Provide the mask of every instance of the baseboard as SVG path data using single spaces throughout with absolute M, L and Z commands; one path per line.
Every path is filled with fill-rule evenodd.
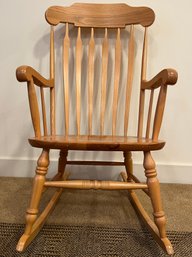
M 157 163 L 158 177 L 161 183 L 171 183 L 192 184 L 192 165 L 176 164 L 165 164 Z M 119 175 L 119 171 L 123 171 L 125 169 L 122 167 L 114 167 L 84 166 L 86 167 L 80 166 L 73 166 L 73 167 L 69 165 L 67 168 L 71 174 L 71 178 L 77 178 L 82 179 L 86 178 L 93 179 L 117 179 Z M 36 161 L 32 160 L 22 159 L 10 159 L 0 158 L 0 176 L 15 177 L 34 177 L 34 172 L 36 165 Z M 145 180 L 142 164 L 136 163 L 134 166 L 134 172 L 141 180 Z M 50 177 L 54 174 L 57 169 L 57 162 L 53 160 L 51 163 L 48 175 Z

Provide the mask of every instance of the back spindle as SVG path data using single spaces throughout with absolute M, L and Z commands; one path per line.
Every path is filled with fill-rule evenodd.
M 92 133 L 92 122 L 93 104 L 93 93 L 94 75 L 94 55 L 95 47 L 94 34 L 94 30 L 95 29 L 91 28 L 91 36 L 89 44 L 88 62 L 88 134 L 91 135 Z
M 149 105 L 148 112 L 147 122 L 146 133 L 146 138 L 149 139 L 150 133 L 151 118 L 152 114 L 153 99 L 154 97 L 154 89 L 152 89 L 150 95 Z
M 81 30 L 81 29 L 82 28 L 78 27 L 78 34 L 76 44 L 76 117 L 77 131 L 77 135 L 80 135 L 80 128 L 81 110 L 81 74 L 82 50 Z
M 42 110 L 43 125 L 44 132 L 44 136 L 47 136 L 48 135 L 47 126 L 47 124 L 46 111 L 45 104 L 44 91 L 42 87 L 40 87 L 41 102 Z
M 143 124 L 144 112 L 145 94 L 145 89 L 144 91 L 141 87 L 140 91 L 140 95 L 139 110 L 138 130 L 138 138 L 142 138 L 143 132 Z M 145 28 L 144 37 L 143 48 L 142 59 L 141 76 L 141 86 L 143 80 L 146 80 L 147 61 L 147 43 L 148 39 L 147 32 L 147 28 Z
M 65 29 L 65 35 L 63 43 L 63 73 L 64 91 L 64 105 L 65 123 L 65 135 L 67 136 L 69 133 L 69 49 L 70 45 L 69 30 L 69 26 L 67 22 L 66 24 Z
M 134 25 L 131 25 L 130 32 L 130 37 L 128 47 L 128 67 L 127 78 L 126 93 L 125 106 L 124 123 L 124 136 L 127 136 L 128 131 L 128 127 L 130 108 L 130 104 L 132 88 L 133 77 L 134 69 L 134 32 Z
M 104 129 L 104 119 L 105 115 L 106 101 L 106 93 L 107 81 L 108 63 L 108 53 L 109 49 L 108 34 L 108 30 L 109 29 L 105 28 L 105 34 L 104 39 L 102 45 L 102 66 L 101 83 L 101 105 L 100 122 L 100 135 L 103 135 Z
M 114 88 L 113 101 L 112 118 L 112 134 L 113 136 L 116 135 L 116 131 L 117 113 L 118 100 L 119 86 L 120 77 L 121 59 L 121 45 L 120 32 L 120 28 L 117 29 L 117 34 L 115 48 L 115 63 L 114 80 Z

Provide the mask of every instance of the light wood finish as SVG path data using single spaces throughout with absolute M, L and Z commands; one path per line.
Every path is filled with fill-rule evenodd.
M 68 151 L 64 151 L 60 150 L 60 154 L 58 164 L 58 177 L 61 179 L 63 179 L 64 171 L 65 173 L 65 168 L 67 163 L 67 159 Z
M 178 77 L 178 76 L 177 72 L 173 69 L 164 69 L 155 76 L 150 80 L 148 80 L 148 81 L 144 78 L 143 77 L 142 84 L 141 88 L 144 90 L 144 89 L 148 89 L 150 90 L 155 89 L 161 86 L 169 85 L 173 85 L 176 84 Z
M 43 88 L 41 86 L 40 90 L 41 98 L 42 111 L 43 125 L 44 131 L 44 135 L 46 136 L 48 135 L 47 124 L 46 112 L 45 101 Z
M 158 229 L 160 238 L 166 245 L 166 250 L 167 250 L 169 254 L 173 254 L 173 250 L 171 244 L 167 238 L 165 224 L 166 226 L 166 221 L 165 214 L 162 208 L 161 198 L 160 193 L 160 189 L 159 182 L 157 178 L 155 163 L 152 157 L 150 152 L 145 152 L 144 155 L 144 163 L 143 163 L 145 170 L 145 174 L 147 178 L 147 182 L 149 193 L 153 208 L 153 214 L 155 223 Z
M 143 165 L 145 169 L 145 174 L 147 178 L 147 184 L 149 189 L 149 193 L 151 197 L 152 204 L 154 211 L 153 216 L 154 214 L 154 219 L 156 224 L 159 229 L 160 234 L 162 238 L 166 237 L 165 225 L 166 221 L 165 219 L 165 215 L 162 209 L 162 206 L 160 196 L 160 189 L 159 182 L 157 178 L 155 163 L 152 157 L 150 152 L 145 152 L 144 155 L 144 161 Z
M 19 242 L 17 246 L 17 251 L 22 251 L 30 242 L 33 238 L 34 236 L 33 226 L 37 218 L 38 212 L 39 203 L 41 198 L 41 193 L 42 195 L 45 179 L 45 175 L 46 175 L 49 163 L 49 151 L 47 150 L 43 150 L 38 160 L 37 165 L 36 171 L 36 175 L 34 179 L 33 190 L 30 205 L 28 209 L 27 208 L 26 219 L 26 224 L 25 231 Z
M 124 152 L 124 161 L 127 174 L 127 181 L 130 182 L 132 181 L 132 177 L 131 176 L 133 173 L 133 168 L 132 157 L 132 153 L 130 152 Z
M 172 256 L 174 253 L 174 251 L 171 243 L 167 237 L 165 238 L 160 238 L 159 232 L 158 229 L 147 213 L 143 207 L 136 194 L 133 190 L 130 195 L 131 201 L 137 213 L 139 214 L 154 238 L 159 245 L 167 254 Z
M 131 179 L 135 182 L 137 183 L 141 183 L 141 182 L 135 175 L 131 174 L 129 174 Z M 148 189 L 142 189 L 146 194 L 146 195 L 150 196 L 149 195 Z
M 149 105 L 147 123 L 146 134 L 146 138 L 150 138 L 150 127 L 152 111 L 153 99 L 154 94 L 154 90 L 160 87 L 160 91 L 157 104 L 156 109 L 153 127 L 153 131 L 152 138 L 157 141 L 159 134 L 163 117 L 164 110 L 165 104 L 166 99 L 167 85 L 174 85 L 177 81 L 178 76 L 176 71 L 172 69 L 164 69 L 155 76 L 155 77 L 148 81 L 147 80 L 143 80 L 141 85 L 142 91 L 147 90 L 151 90 L 150 100 Z
M 136 183 L 141 183 L 141 181 L 134 175 L 130 173 L 129 174 L 129 175 L 133 182 L 134 181 Z M 126 182 L 128 178 L 127 173 L 123 172 L 121 172 L 120 175 L 124 182 Z M 149 196 L 148 187 L 146 190 L 145 188 L 141 190 L 146 193 L 147 196 Z
M 102 166 L 124 166 L 124 162 L 119 162 L 103 161 L 67 161 L 67 164 L 72 165 L 87 165 Z
M 65 171 L 65 168 L 67 163 L 67 159 L 68 151 L 62 151 L 61 149 L 58 162 L 58 170 L 56 174 L 52 177 L 51 181 L 66 180 L 68 178 L 69 174 L 69 173 Z M 44 192 L 49 188 L 44 187 L 43 193 Z
M 78 32 L 76 46 L 76 109 L 77 131 L 77 135 L 80 135 L 80 130 L 81 112 L 81 71 L 82 53 L 82 46 L 81 33 L 81 29 L 82 28 L 78 27 Z
M 124 163 L 125 165 L 127 178 L 126 181 L 131 183 L 132 182 L 133 182 L 131 175 L 133 174 L 133 168 L 132 153 L 129 151 L 125 151 L 124 154 Z
M 102 73 L 101 90 L 101 104 L 100 121 L 100 135 L 103 135 L 104 129 L 104 119 L 105 115 L 106 101 L 106 93 L 107 81 L 108 63 L 108 54 L 109 48 L 108 35 L 108 31 L 106 27 L 105 30 L 105 34 L 102 46 Z
M 142 59 L 141 76 L 141 89 L 140 94 L 139 111 L 138 129 L 137 137 L 142 138 L 143 132 L 143 128 L 144 110 L 145 96 L 145 92 L 142 87 L 142 81 L 146 79 L 147 61 L 147 47 L 148 39 L 147 32 L 147 28 L 145 28 L 144 38 L 143 47 Z
M 114 181 L 104 181 L 92 180 L 94 181 L 88 180 L 69 180 L 67 181 L 48 181 L 44 183 L 45 186 L 54 187 L 58 187 L 74 189 L 98 189 L 109 190 L 136 189 L 140 189 L 147 188 L 147 186 L 146 184 L 138 183 L 140 184 Z
M 88 66 L 88 134 L 91 135 L 92 133 L 92 122 L 93 104 L 93 93 L 94 75 L 94 53 L 95 49 L 94 34 L 94 30 L 95 29 L 91 28 L 91 36 L 89 44 L 89 49 Z
M 48 215 L 53 209 L 60 196 L 65 188 L 80 189 L 128 190 L 134 206 L 141 216 L 159 245 L 169 254 L 173 253 L 172 247 L 166 235 L 165 225 L 166 221 L 161 202 L 159 183 L 154 161 L 150 151 L 163 149 L 165 142 L 158 139 L 163 117 L 168 85 L 174 85 L 177 80 L 177 72 L 172 69 L 164 69 L 150 80 L 146 78 L 147 62 L 147 44 L 148 38 L 147 33 L 148 27 L 153 23 L 155 16 L 153 11 L 146 7 L 131 7 L 125 4 L 82 4 L 78 3 L 68 7 L 51 6 L 46 12 L 46 19 L 51 24 L 50 39 L 50 79 L 46 79 L 29 66 L 20 66 L 16 72 L 17 79 L 22 82 L 27 82 L 29 102 L 35 137 L 29 139 L 29 143 L 34 147 L 42 149 L 37 165 L 30 205 L 26 215 L 26 228 L 24 234 L 20 239 L 17 247 L 17 251 L 23 251 L 37 234 L 43 225 Z M 61 135 L 57 135 L 56 126 L 55 75 L 55 70 L 54 27 L 60 23 L 65 23 L 65 33 L 62 45 L 63 49 L 62 55 L 64 96 L 64 111 L 60 115 L 60 120 L 64 112 L 65 130 Z M 138 45 L 134 36 L 134 29 L 137 24 L 143 25 L 144 29 L 139 109 L 137 129 L 136 136 L 130 136 L 128 130 L 130 122 L 130 107 L 134 68 L 135 49 Z M 120 173 L 124 181 L 117 181 L 66 180 L 69 175 L 66 171 L 67 164 L 72 165 L 125 166 L 126 173 Z M 105 161 L 67 160 L 68 150 L 99 151 L 122 151 L 124 155 L 124 161 Z M 143 183 L 133 174 L 132 151 L 142 151 L 144 155 L 144 166 L 147 183 Z M 46 180 L 45 176 L 47 172 L 49 163 L 49 152 L 52 148 L 60 151 L 57 174 L 50 180 Z M 147 194 L 151 201 L 153 209 L 154 223 L 149 217 L 139 201 L 134 191 L 136 189 L 141 189 Z M 87 124 L 82 118 L 86 116 L 81 114 L 81 92 L 82 88 L 88 91 L 88 115 L 88 134 L 82 135 L 81 124 Z M 58 188 L 45 209 L 38 218 L 39 203 L 43 192 L 50 187 Z M 121 60 L 124 50 L 124 41 L 128 36 L 128 56 L 127 79 L 121 79 L 124 72 Z M 74 107 L 72 105 L 72 115 L 76 116 L 76 133 L 71 136 L 69 128 L 75 128 L 69 113 L 70 98 L 75 99 Z M 119 88 L 125 101 L 125 110 L 120 110 L 120 119 L 117 117 Z M 99 119 L 98 126 L 100 135 L 92 135 L 96 128 L 93 128 L 93 114 L 98 110 Z M 99 109 L 94 107 L 94 92 L 101 88 L 101 92 L 96 92 L 101 98 Z M 105 116 L 108 120 L 112 120 L 110 134 L 105 134 Z M 35 86 L 40 87 L 40 92 L 42 116 L 39 112 L 38 99 Z M 50 92 L 50 108 L 44 98 L 46 87 Z M 123 136 L 116 136 L 117 120 L 121 126 Z M 145 107 L 145 94 L 146 90 L 150 93 L 149 106 Z M 101 69 L 95 69 L 95 60 L 101 60 Z M 83 54 L 84 40 L 89 43 L 85 46 L 88 50 L 87 56 Z M 111 111 L 106 114 L 106 103 L 112 103 Z M 97 35 L 97 27 L 104 32 L 104 36 L 100 39 L 101 33 Z M 82 66 L 82 57 L 87 59 L 87 67 Z M 124 29 L 126 25 L 130 25 L 129 37 Z M 159 88 L 158 101 L 154 96 L 157 88 Z M 99 41 L 103 56 L 96 56 L 99 52 Z M 50 109 L 50 125 L 47 121 L 47 114 Z M 143 124 L 146 124 L 146 132 L 143 134 Z M 73 33 L 69 33 L 69 24 L 72 29 Z M 101 87 L 95 83 L 101 80 Z M 87 79 L 82 79 L 86 71 Z M 111 55 L 114 49 L 116 58 Z M 156 108 L 153 119 L 153 108 Z M 145 120 L 144 111 L 148 115 Z M 113 31 L 117 33 L 113 38 Z M 82 80 L 86 85 L 81 85 Z M 96 79 L 97 75 L 101 79 Z M 133 103 L 138 101 L 134 99 Z M 72 34 L 73 38 L 69 39 Z
M 48 8 L 45 15 L 47 22 L 53 25 L 58 25 L 56 24 L 68 22 L 72 23 L 76 26 L 87 27 L 106 27 L 111 28 L 124 27 L 131 24 L 140 24 L 143 26 L 150 26 L 154 21 L 155 15 L 152 9 L 145 7 L 132 7 L 125 4 L 98 4 L 80 3 L 76 3 L 69 7 L 53 6 Z
M 113 151 L 142 151 L 159 150 L 164 147 L 165 142 L 161 141 L 154 141 L 150 139 L 146 140 L 147 139 L 139 139 L 136 137 L 111 136 L 85 136 L 56 136 L 55 137 L 51 136 L 46 136 L 48 137 L 43 136 L 40 138 L 30 138 L 29 141 L 32 146 L 40 148 L 58 149 L 73 150 L 82 150 Z
M 127 173 L 123 172 L 121 172 L 120 175 L 124 182 L 127 182 Z
M 121 59 L 121 45 L 120 32 L 120 28 L 118 28 L 117 33 L 116 43 L 115 48 L 115 63 L 114 86 L 113 104 L 113 108 L 112 123 L 112 135 L 116 135 L 116 129 L 117 115 L 118 97 L 119 83 L 120 77 Z
M 137 133 L 138 138 L 142 138 L 143 134 L 143 127 L 144 111 L 145 95 L 145 91 L 141 89 L 140 94 L 140 98 L 139 111 L 139 115 L 138 130 L 138 135 Z
M 64 90 L 64 99 L 65 117 L 65 135 L 68 135 L 69 133 L 69 49 L 70 45 L 69 32 L 69 26 L 67 22 L 66 24 L 65 29 L 65 35 L 63 45 L 63 72 Z
M 39 217 L 34 224 L 30 233 L 31 234 L 23 234 L 18 243 L 16 249 L 19 252 L 21 252 L 25 250 L 26 248 L 32 241 L 37 235 L 43 226 L 48 216 L 54 208 L 61 195 L 62 191 L 61 189 L 60 189 L 56 191 L 43 212 Z
M 147 67 L 147 59 L 148 43 L 148 28 L 145 28 L 144 35 L 143 47 L 142 60 L 141 75 L 141 82 L 146 79 Z
M 33 79 L 31 79 L 28 83 L 28 94 L 30 110 L 31 114 L 32 122 L 35 134 L 35 135 L 38 139 L 41 135 L 40 122 L 40 117 L 38 105 L 36 93 L 33 81 Z
M 155 140 L 159 139 L 158 138 L 163 117 L 164 110 L 166 98 L 167 90 L 167 86 L 164 86 L 160 88 L 160 91 L 157 104 L 155 115 L 154 121 L 153 132 L 152 138 Z
M 42 194 L 44 190 L 43 190 L 45 178 L 49 161 L 48 156 L 49 153 L 47 151 L 43 151 L 38 161 L 38 166 L 36 172 L 37 174 L 34 180 L 33 191 L 33 192 L 29 209 L 27 209 L 26 220 L 26 226 L 24 234 L 23 234 L 18 243 L 16 249 L 17 251 L 21 252 L 26 249 L 26 248 L 36 236 L 39 232 L 44 224 L 48 216 L 52 212 L 60 197 L 63 191 L 63 188 L 61 188 L 57 189 L 51 198 L 49 202 L 45 208 L 39 216 L 40 217 L 37 217 L 38 213 L 38 208 L 41 194 Z M 66 171 L 63 177 L 63 180 L 67 180 L 69 175 Z M 40 175 L 44 177 L 39 177 Z
M 147 123 L 146 132 L 146 136 L 144 136 L 148 139 L 150 135 L 150 129 L 151 121 L 152 111 L 153 103 L 154 93 L 154 89 L 152 89 L 150 95 L 149 107 L 148 112 Z
M 17 68 L 16 73 L 17 80 L 21 82 L 31 82 L 29 81 L 33 80 L 34 84 L 40 87 L 46 87 L 50 88 L 54 87 L 54 80 L 52 79 L 48 80 L 46 79 L 42 76 L 35 70 L 32 67 L 28 66 L 21 66 Z
M 51 26 L 50 37 L 50 79 L 54 80 L 55 78 L 55 61 L 54 44 L 54 28 L 55 27 Z M 56 131 L 55 124 L 55 87 L 52 87 L 50 90 L 50 113 L 51 131 L 51 135 L 55 135 Z
M 161 248 L 169 255 L 173 255 L 174 253 L 173 247 L 172 247 L 171 243 L 167 237 L 163 238 L 160 237 L 159 231 L 157 227 L 153 221 L 151 219 L 143 207 L 139 199 L 134 191 L 135 190 L 129 190 L 129 194 L 131 201 L 132 204 L 138 214 L 139 214 L 154 238 Z M 126 173 L 122 172 L 121 175 L 124 181 L 127 181 L 127 178 Z M 146 193 L 149 197 L 150 196 L 147 191 L 145 191 L 147 189 L 143 189 Z
M 124 136 L 127 136 L 128 130 L 128 124 L 129 118 L 130 106 L 132 87 L 133 80 L 134 64 L 134 56 L 135 52 L 134 41 L 134 25 L 131 25 L 130 32 L 130 37 L 128 49 L 128 71 L 127 80 L 126 91 L 125 108 L 124 125 Z

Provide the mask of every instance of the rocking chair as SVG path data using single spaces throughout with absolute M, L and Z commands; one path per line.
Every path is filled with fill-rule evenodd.
M 17 69 L 16 74 L 18 81 L 27 83 L 30 110 L 35 137 L 29 139 L 29 143 L 34 147 L 41 148 L 42 152 L 38 160 L 30 204 L 26 212 L 26 228 L 17 245 L 17 250 L 22 251 L 26 248 L 38 233 L 45 222 L 48 215 L 54 208 L 64 189 L 68 188 L 74 189 L 128 190 L 133 205 L 145 222 L 157 242 L 169 255 L 173 254 L 173 248 L 167 237 L 165 228 L 166 220 L 161 201 L 160 188 L 155 165 L 151 152 L 155 150 L 161 150 L 164 146 L 165 142 L 158 139 L 163 116 L 168 85 L 174 85 L 177 80 L 177 72 L 172 69 L 164 69 L 150 80 L 146 80 L 148 28 L 154 22 L 155 16 L 152 9 L 145 7 L 131 7 L 125 4 L 91 4 L 77 3 L 69 7 L 53 6 L 47 9 L 45 15 L 47 22 L 51 25 L 50 36 L 50 78 L 46 79 L 29 66 L 21 66 Z M 75 165 L 125 165 L 126 172 L 121 173 L 122 179 L 118 181 L 88 180 L 70 180 L 69 175 L 65 170 L 66 164 Z M 137 27 L 143 35 L 141 62 L 141 81 L 139 92 L 138 124 L 135 136 L 128 136 L 128 129 L 130 125 L 130 111 L 135 58 L 136 52 L 135 33 Z M 63 110 L 62 116 L 64 120 L 61 126 L 56 126 L 56 106 L 57 108 L 55 77 L 56 71 L 54 37 L 56 32 L 54 27 L 63 22 L 63 51 L 62 57 L 63 81 L 64 85 Z M 67 155 L 69 150 L 94 151 L 123 151 L 124 162 L 103 161 L 67 160 Z M 147 183 L 141 183 L 138 178 L 134 175 L 132 165 L 132 151 L 141 151 L 144 155 L 143 164 Z M 50 149 L 56 149 L 60 151 L 57 173 L 52 180 L 46 179 L 49 163 Z M 142 206 L 135 192 L 139 189 L 143 190 L 151 200 L 153 209 L 154 223 L 150 218 Z M 57 188 L 49 203 L 42 213 L 38 215 L 39 204 L 43 193 L 48 186 Z M 124 110 L 118 111 L 120 90 L 124 100 Z M 94 129 L 94 115 L 95 111 L 99 111 L 98 126 Z M 99 107 L 94 104 L 96 88 L 100 98 Z M 127 35 L 127 51 L 123 50 L 122 42 Z M 111 111 L 107 111 L 107 104 L 111 95 Z M 81 110 L 86 98 L 87 104 L 86 113 Z M 50 93 L 50 105 L 46 98 L 45 89 Z M 126 79 L 122 79 L 122 70 L 127 70 Z M 98 53 L 97 65 L 100 61 L 100 71 L 96 65 L 96 59 Z M 82 63 L 82 56 L 87 57 L 87 62 Z M 118 132 L 121 124 L 123 126 L 121 136 Z M 127 59 L 126 64 L 122 61 L 123 54 Z M 111 121 L 111 130 L 105 128 Z M 100 41 L 95 39 L 99 30 Z M 114 56 L 114 66 L 111 64 L 112 60 L 111 56 Z M 87 126 L 82 133 L 82 124 Z M 73 109 L 73 115 L 70 115 L 70 109 Z M 39 86 L 40 92 L 38 97 L 37 90 Z M 72 106 L 71 101 L 75 102 L 75 107 Z M 113 94 L 107 94 L 112 89 Z M 63 127 L 63 133 L 58 132 Z M 148 99 L 144 96 L 149 93 Z M 106 116 L 111 118 L 106 121 Z M 116 41 L 113 45 L 111 40 Z M 117 122 L 118 118 L 122 122 Z M 83 51 L 86 47 L 87 52 Z M 86 46 L 84 41 L 88 42 Z M 110 36 L 112 32 L 114 36 Z

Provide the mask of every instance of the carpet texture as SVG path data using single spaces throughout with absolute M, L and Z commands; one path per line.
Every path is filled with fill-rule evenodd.
M 136 229 L 140 229 L 140 224 L 133 208 L 129 201 L 127 191 L 88 190 L 64 190 L 64 191 L 54 211 L 48 218 L 46 222 L 47 224 L 68 225 L 78 225 L 109 226 L 127 227 Z M 21 224 L 25 222 L 25 212 L 28 207 L 31 194 L 32 184 L 32 178 L 12 178 L 0 177 L 0 223 L 10 223 Z M 185 231 L 192 232 L 192 199 L 192 185 L 168 184 L 161 184 L 161 192 L 164 208 L 167 218 L 167 230 L 172 231 Z M 146 195 L 142 192 L 138 190 L 138 194 L 141 201 L 148 213 L 152 213 L 151 203 Z M 52 194 L 52 189 L 49 189 L 43 196 L 41 204 L 41 210 L 46 205 Z
M 146 230 L 138 230 L 126 228 L 99 227 L 89 226 L 81 226 L 47 225 L 44 226 L 39 235 L 27 249 L 24 253 L 19 253 L 15 251 L 16 244 L 25 226 L 18 224 L 12 224 L 0 223 L 0 257 L 7 257 L 18 256 L 23 257 L 52 257 L 110 257 L 160 257 L 167 256 L 154 241 L 150 235 Z M 174 246 L 175 252 L 175 257 L 179 257 L 183 256 L 188 257 L 192 257 L 192 233 L 188 232 L 167 232 Z
M 19 256 L 24 257 L 28 256 L 41 257 L 58 257 L 62 256 L 69 257 L 125 257 L 134 256 L 146 257 L 150 256 L 157 257 L 167 256 L 163 252 L 144 228 L 134 211 L 128 199 L 128 195 L 126 191 L 65 190 L 52 214 L 48 218 L 44 227 L 33 242 L 24 253 L 16 253 L 15 248 L 17 243 L 24 230 L 25 212 L 29 202 L 32 184 L 32 179 L 26 178 L 1 178 L 0 179 L 0 257 L 6 257 Z M 168 236 L 174 247 L 175 253 L 175 257 L 192 257 L 192 203 L 191 199 L 192 193 L 192 185 L 161 184 L 161 189 L 164 207 L 168 220 L 167 224 Z M 152 212 L 150 202 L 146 195 L 141 192 L 138 192 L 141 201 L 148 212 Z M 41 204 L 41 210 L 45 206 L 52 193 L 52 188 L 44 194 Z

